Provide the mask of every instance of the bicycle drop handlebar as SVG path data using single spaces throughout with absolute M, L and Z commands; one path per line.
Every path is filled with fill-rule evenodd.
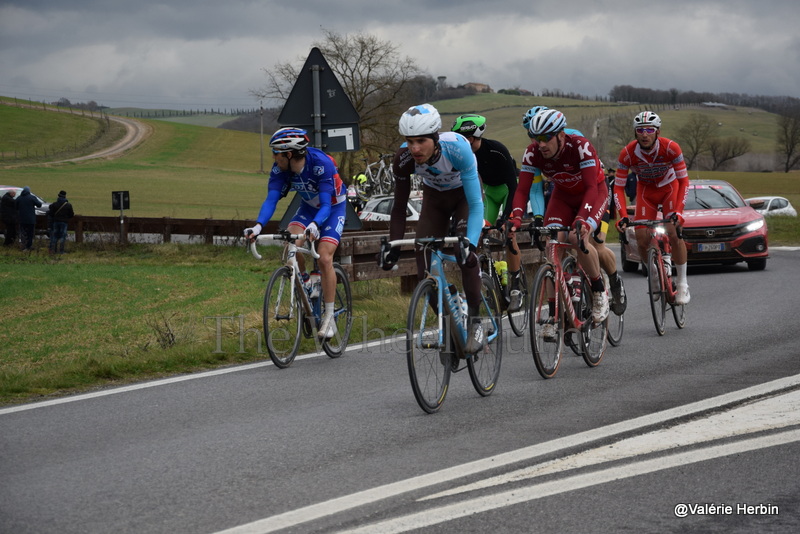
M 306 238 L 305 234 L 291 234 L 284 231 L 284 232 L 273 234 L 261 234 L 257 236 L 255 240 L 250 242 L 248 246 L 252 255 L 257 259 L 261 261 L 262 257 L 257 250 L 257 243 L 269 240 L 283 241 L 293 243 L 297 240 Z M 310 242 L 310 248 L 298 247 L 298 250 L 309 253 L 314 259 L 318 259 L 319 255 L 316 251 L 315 242 Z
M 585 223 L 579 220 L 576 222 L 574 227 L 566 226 L 554 225 L 539 227 L 532 225 L 528 226 L 528 231 L 531 235 L 531 239 L 541 251 L 545 251 L 545 246 L 540 242 L 539 237 L 541 235 L 547 236 L 556 235 L 560 232 L 570 232 L 575 231 L 578 239 L 578 247 L 584 254 L 588 254 L 588 250 L 585 245 L 585 241 L 581 236 L 581 228 Z
M 628 244 L 629 241 L 624 230 L 629 226 L 642 226 L 652 228 L 668 223 L 676 224 L 677 238 L 682 239 L 683 237 L 682 232 L 682 228 L 677 226 L 677 215 L 673 214 L 672 216 L 663 219 L 647 220 L 638 220 L 632 221 L 627 225 L 622 226 L 623 231 L 619 233 L 620 241 L 624 244 Z

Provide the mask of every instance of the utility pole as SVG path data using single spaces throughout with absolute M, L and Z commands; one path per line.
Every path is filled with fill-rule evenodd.
M 260 101 L 260 143 L 261 147 L 260 164 L 260 173 L 264 175 L 264 152 L 263 129 L 263 101 Z

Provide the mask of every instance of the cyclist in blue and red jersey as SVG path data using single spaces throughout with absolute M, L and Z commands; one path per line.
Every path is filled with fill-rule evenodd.
M 318 241 L 317 250 L 324 304 L 324 311 L 318 332 L 319 337 L 329 339 L 336 335 L 336 327 L 333 319 L 336 276 L 333 266 L 333 255 L 338 246 L 344 226 L 346 211 L 346 190 L 340 177 L 335 160 L 323 151 L 309 146 L 310 141 L 306 131 L 298 128 L 282 128 L 275 132 L 270 140 L 274 161 L 269 179 L 267 196 L 263 203 L 254 227 L 245 229 L 245 235 L 254 240 L 273 215 L 279 201 L 291 191 L 296 191 L 303 201 L 286 229 L 293 234 L 305 234 L 310 241 Z M 303 257 L 299 255 L 298 261 L 302 270 Z M 302 246 L 305 240 L 299 240 L 298 245 Z
M 402 239 L 405 231 L 406 208 L 411 189 L 411 175 L 415 174 L 422 182 L 422 209 L 416 228 L 416 237 L 446 237 L 451 229 L 451 216 L 454 220 L 456 235 L 466 237 L 470 243 L 467 250 L 455 247 L 470 317 L 466 353 L 474 353 L 482 348 L 485 338 L 479 315 L 481 296 L 480 266 L 475 251 L 483 227 L 484 211 L 476 159 L 468 142 L 462 135 L 452 132 L 439 132 L 442 124 L 439 112 L 430 103 L 410 107 L 399 119 L 399 132 L 407 140 L 396 152 L 393 162 L 395 181 L 394 201 L 390 225 L 390 240 Z M 399 258 L 399 250 L 393 249 L 378 259 L 384 269 L 391 269 Z M 425 276 L 426 257 L 417 249 L 417 271 L 420 279 Z
M 581 235 L 589 253 L 577 253 L 578 261 L 591 282 L 593 296 L 592 317 L 595 323 L 601 323 L 608 315 L 609 305 L 599 264 L 598 253 L 589 236 L 599 228 L 608 203 L 608 191 L 603 170 L 595 149 L 584 136 L 565 133 L 566 119 L 562 113 L 553 109 L 544 109 L 535 114 L 531 120 L 529 129 L 532 141 L 523 155 L 522 166 L 510 220 L 513 232 L 519 228 L 528 203 L 531 186 L 545 174 L 553 181 L 554 189 L 546 209 L 542 223 L 546 226 L 553 225 L 573 226 L 579 221 L 585 223 L 581 227 Z M 571 231 L 567 238 L 577 247 L 577 237 Z

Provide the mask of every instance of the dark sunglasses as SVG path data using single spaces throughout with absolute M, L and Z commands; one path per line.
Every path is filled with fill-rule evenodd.
M 637 134 L 652 134 L 656 132 L 658 128 L 650 127 L 637 127 L 635 130 Z
M 548 142 L 554 137 L 558 134 L 556 133 L 552 133 L 536 135 L 533 135 L 529 133 L 529 137 L 533 140 L 537 142 Z

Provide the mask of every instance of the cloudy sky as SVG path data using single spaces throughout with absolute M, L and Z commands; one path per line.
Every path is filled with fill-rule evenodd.
M 0 95 L 50 102 L 63 97 L 75 102 L 97 101 L 100 105 L 188 109 L 235 109 L 259 106 L 249 91 L 265 86 L 264 69 L 286 61 L 302 64 L 315 42 L 322 40 L 322 28 L 342 34 L 364 31 L 398 46 L 400 54 L 412 58 L 433 77 L 446 76 L 450 85 L 472 82 L 488 83 L 493 89 L 520 87 L 537 93 L 546 88 L 604 97 L 615 85 L 700 91 L 800 97 L 800 2 L 794 0 L 673 0 L 666 2 L 623 0 L 490 0 L 403 0 L 390 2 L 371 0 L 0 0 Z

